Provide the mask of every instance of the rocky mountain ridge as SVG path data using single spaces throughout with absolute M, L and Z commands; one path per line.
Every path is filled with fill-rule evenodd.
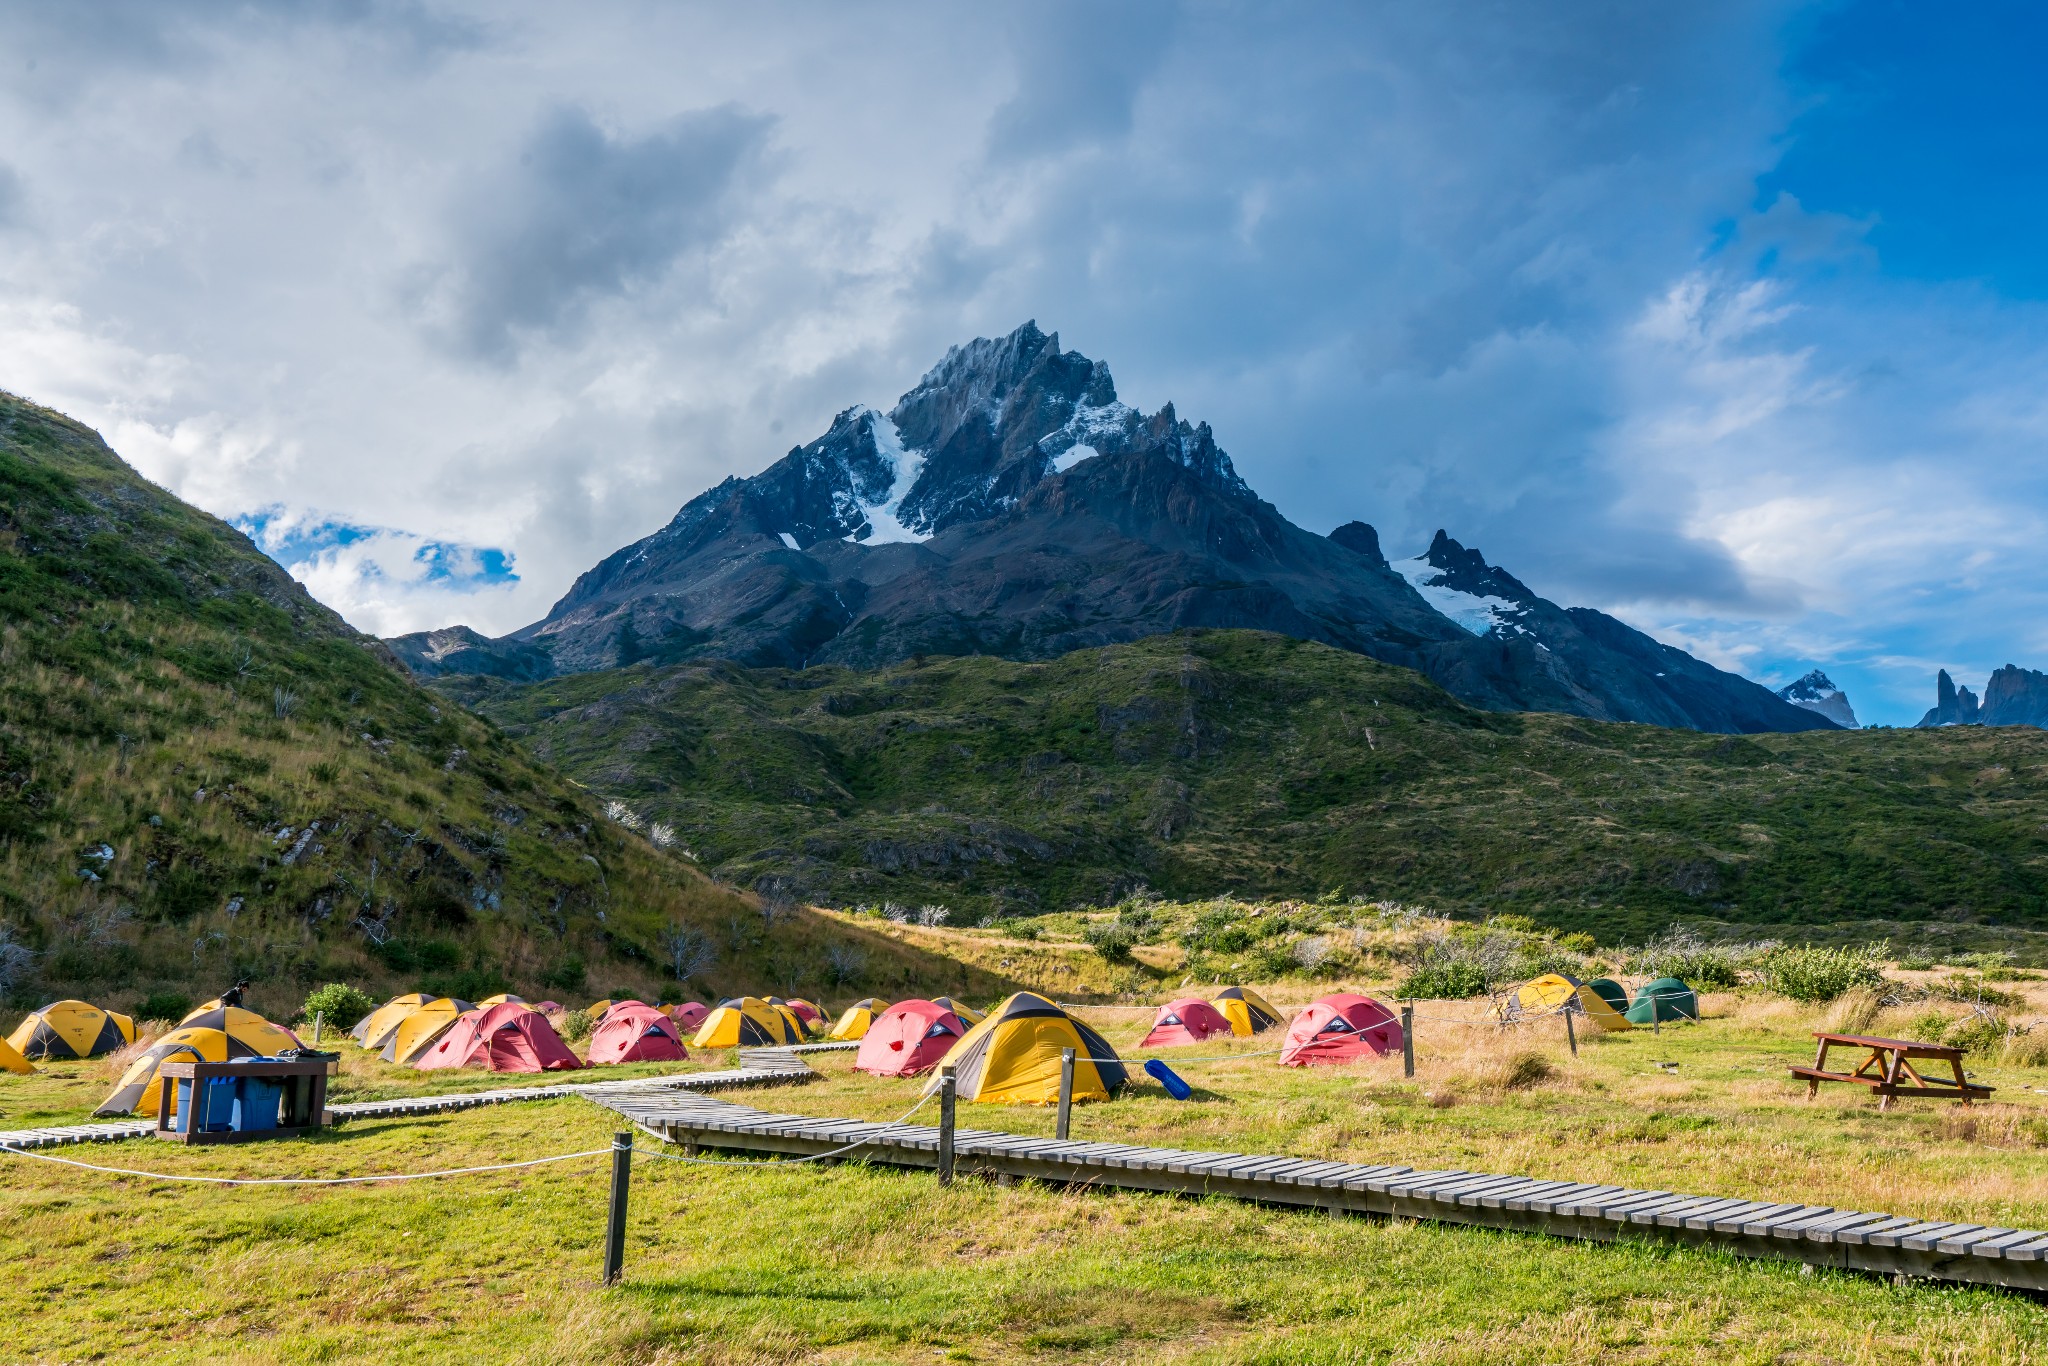
M 1794 705 L 1816 712 L 1846 729 L 1859 729 L 1860 725 L 1846 693 L 1841 689 L 1820 669 L 1814 669 L 1799 679 L 1777 690 L 1778 696 Z
M 730 478 L 688 502 L 666 526 L 586 571 L 542 621 L 494 641 L 459 626 L 390 642 L 415 673 L 529 678 L 714 657 L 756 667 L 879 666 L 922 655 L 990 655 L 1033 660 L 1186 628 L 1258 628 L 1325 643 L 1421 671 L 1473 705 L 1731 732 L 1828 728 L 1832 722 L 1589 609 L 1559 607 L 1440 532 L 1424 555 L 1389 565 L 1370 526 L 1351 522 L 1324 538 L 1294 525 L 1244 483 L 1207 424 L 1189 424 L 1169 404 L 1147 416 L 1120 401 L 1108 368 L 1027 323 L 1007 336 L 955 347 L 886 413 L 858 405 L 840 412 L 825 434 L 748 479 Z
M 2048 674 L 2009 664 L 1991 673 L 1981 701 L 1967 686 L 1956 686 L 1946 669 L 1937 671 L 1937 705 L 1922 716 L 1918 728 L 1963 725 L 2048 727 Z

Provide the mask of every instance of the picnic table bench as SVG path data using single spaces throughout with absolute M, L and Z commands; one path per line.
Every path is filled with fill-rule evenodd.
M 1905 1096 L 1960 1100 L 1964 1104 L 1989 1097 L 1995 1088 L 1969 1081 L 1964 1074 L 1961 1048 L 1938 1044 L 1870 1036 L 1816 1031 L 1818 1045 L 1813 1065 L 1791 1067 L 1792 1077 L 1808 1081 L 1808 1099 L 1814 1098 L 1822 1081 L 1867 1085 L 1880 1099 L 1879 1110 L 1888 1110 L 1894 1097 Z M 1832 1047 L 1868 1050 L 1861 1063 L 1851 1073 L 1827 1069 L 1828 1052 Z M 1916 1059 L 1947 1063 L 1953 1072 L 1953 1080 L 1924 1078 L 1911 1064 Z

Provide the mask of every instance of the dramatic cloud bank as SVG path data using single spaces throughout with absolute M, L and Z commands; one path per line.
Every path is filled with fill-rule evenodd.
M 1875 720 L 1909 720 L 1928 704 L 1937 665 L 1974 680 L 2005 661 L 2045 667 L 2048 321 L 2038 252 L 2041 182 L 2001 196 L 1998 179 L 2033 176 L 2044 135 L 2021 12 L 1955 26 L 1886 6 L 1519 4 L 1271 6 L 1039 3 L 1014 7 L 827 3 L 755 6 L 418 4 L 12 6 L 0 24 L 0 384 L 88 419 L 151 478 L 242 526 L 359 626 L 382 634 L 461 621 L 497 633 L 538 617 L 577 573 L 728 473 L 753 473 L 853 401 L 887 404 L 951 343 L 1034 319 L 1113 367 L 1127 400 L 1209 419 L 1250 483 L 1310 528 L 1365 518 L 1400 557 L 1442 525 L 1557 599 L 1606 607 L 1682 646 L 1774 684 L 1822 664 Z

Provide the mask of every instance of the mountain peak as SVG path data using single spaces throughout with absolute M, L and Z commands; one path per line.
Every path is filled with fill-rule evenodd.
M 1792 704 L 1817 713 L 1846 728 L 1860 728 L 1846 694 L 1820 669 L 1815 668 L 1797 680 L 1777 690 L 1777 695 Z
M 1505 569 L 1489 565 L 1478 550 L 1465 548 L 1439 528 L 1423 555 L 1389 563 L 1436 610 L 1475 636 L 1529 634 L 1528 614 L 1542 600 Z
M 1937 704 L 1916 724 L 1920 729 L 1953 725 L 1970 725 L 1979 723 L 1979 703 L 1975 694 L 1966 686 L 1958 688 L 1945 668 L 1937 673 Z

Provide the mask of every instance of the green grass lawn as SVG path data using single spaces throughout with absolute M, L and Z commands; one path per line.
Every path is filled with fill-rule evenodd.
M 428 1183 L 352 1188 L 217 1189 L 112 1177 L 5 1157 L 0 1190 L 8 1360 L 775 1361 L 1698 1361 L 2029 1361 L 2048 1356 L 2048 1308 L 2020 1295 L 1820 1273 L 1647 1243 L 1603 1245 L 1154 1196 L 964 1181 L 942 1191 L 930 1175 L 859 1166 L 722 1167 L 646 1162 L 637 1173 L 624 1287 L 599 1288 L 605 1160 Z M 1076 1137 L 1546 1174 L 2048 1227 L 2048 1103 L 2031 1071 L 1983 1069 L 2001 1100 L 1971 1110 L 1906 1106 L 1881 1117 L 1861 1095 L 1806 1101 L 1782 1070 L 1805 1055 L 1816 1014 L 1781 1002 L 1712 997 L 1703 1025 L 1589 1040 L 1574 1063 L 1554 1021 L 1503 1034 L 1442 1019 L 1479 1013 L 1477 1004 L 1423 1006 L 1418 1079 L 1403 1081 L 1398 1060 L 1295 1072 L 1261 1056 L 1184 1066 L 1199 1099 L 1176 1104 L 1154 1087 L 1076 1111 Z M 345 1126 L 317 1140 L 199 1151 L 141 1142 L 61 1151 L 65 1157 L 164 1171 L 333 1175 L 452 1167 L 605 1147 L 617 1118 L 572 1099 Z M 888 1118 L 910 1105 L 918 1085 L 852 1074 L 849 1055 L 828 1054 L 818 1083 L 733 1096 L 768 1109 Z M 349 1058 L 339 1089 L 359 1095 L 523 1079 L 411 1073 Z M 28 1101 L 62 1112 L 63 1077 L 0 1078 L 0 1122 L 14 1127 Z M 963 1125 L 1050 1133 L 1048 1111 L 962 1105 Z M 1088 1012 L 1120 1048 L 1144 1031 L 1141 1011 Z M 1263 1040 L 1177 1050 L 1184 1058 L 1273 1046 Z

